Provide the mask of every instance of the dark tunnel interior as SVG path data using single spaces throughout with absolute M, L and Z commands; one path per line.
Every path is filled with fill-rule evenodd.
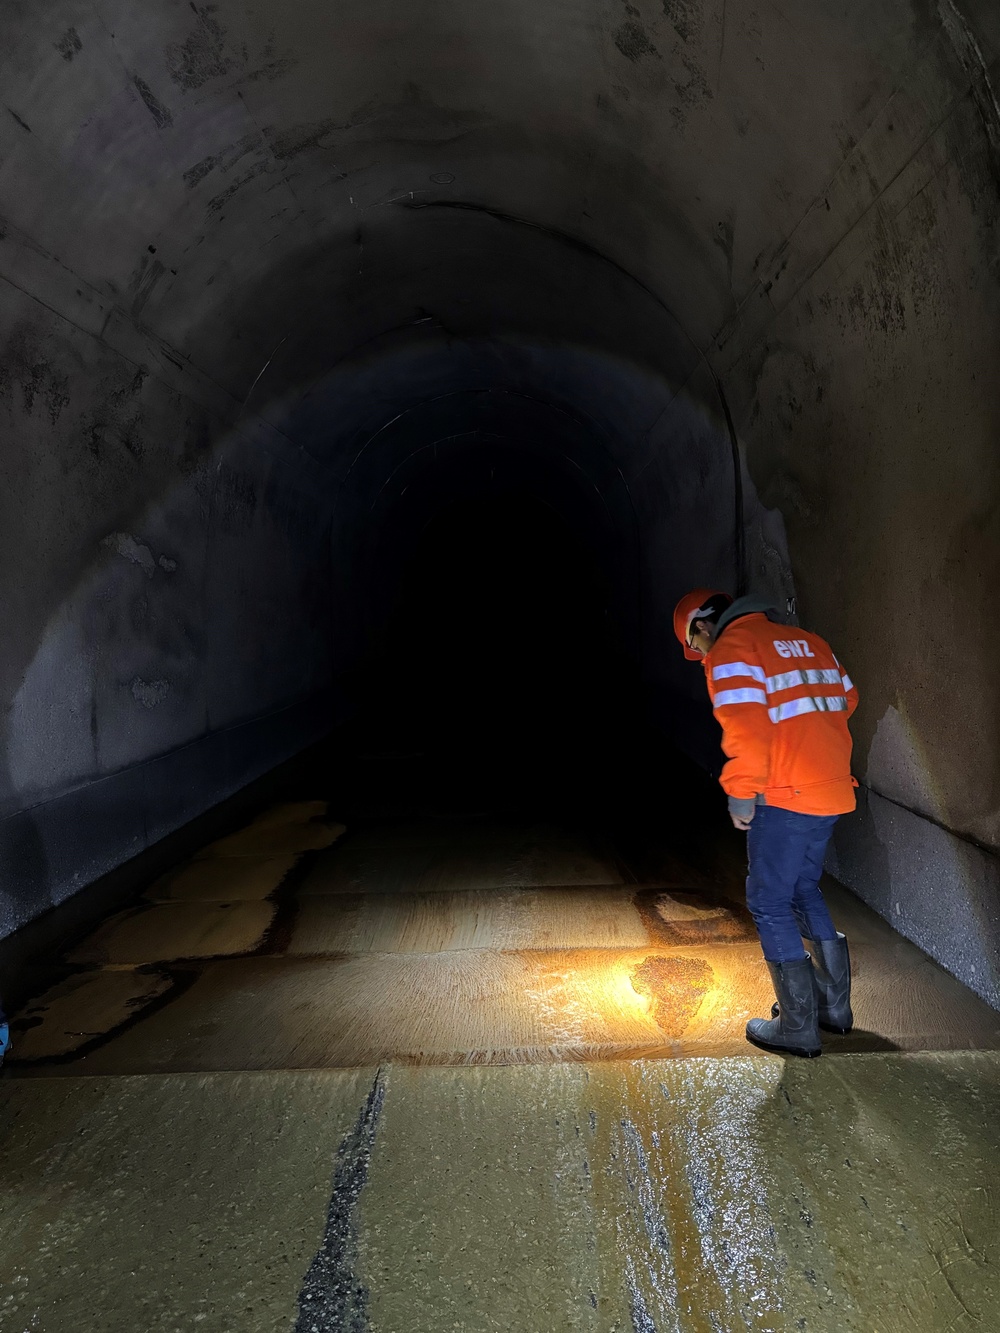
M 720 755 L 699 672 L 679 658 L 669 615 L 687 588 L 714 585 L 759 595 L 834 642 L 862 692 L 854 727 L 861 812 L 838 832 L 829 866 L 851 889 L 984 996 L 1000 996 L 1000 946 L 993 937 L 1000 821 L 996 623 L 965 608 L 987 605 L 1000 573 L 996 415 L 997 21 L 981 0 L 895 1 L 876 16 L 840 6 L 742 3 L 567 3 L 551 14 L 508 0 L 485 11 L 380 1 L 366 12 L 296 0 L 278 12 L 251 0 L 130 7 L 103 0 L 89 17 L 49 0 L 8 6 L 2 19 L 8 90 L 0 131 L 4 516 L 0 846 L 16 871 L 0 897 L 3 936 L 51 911 L 320 738 L 360 726 L 378 697 L 399 726 L 529 743 L 527 718 L 581 749 L 569 715 L 586 716 L 594 754 L 618 735 L 678 752 L 711 773 Z M 398 643 L 432 581 L 462 602 L 437 644 L 411 623 L 408 651 Z M 484 616 L 522 615 L 474 662 Z M 572 596 L 555 593 L 560 548 L 581 571 Z M 445 695 L 441 682 L 461 659 L 469 681 Z M 484 597 L 456 591 L 478 569 Z
M 15 1041 L 0 1080 L 0 1134 L 10 1186 L 0 1198 L 0 1326 L 121 1332 L 163 1327 L 428 1330 L 777 1329 L 867 1333 L 903 1310 L 907 1330 L 1000 1328 L 995 1212 L 980 1187 L 994 1160 L 1000 989 L 1000 487 L 1000 7 L 992 0 L 546 0 L 211 0 L 6 0 L 0 15 L 0 985 Z M 836 823 L 822 881 L 857 962 L 858 1025 L 835 1034 L 819 1075 L 746 1054 L 746 1021 L 771 1009 L 766 970 L 746 902 L 746 838 L 728 823 L 719 740 L 700 664 L 683 660 L 671 617 L 679 597 L 702 586 L 748 594 L 831 644 L 861 699 L 850 720 L 858 810 Z
M 527 491 L 508 490 L 461 503 L 443 512 L 423 531 L 403 577 L 378 661 L 378 701 L 368 706 L 373 724 L 381 712 L 404 743 L 440 746 L 484 765 L 531 769 L 541 755 L 567 749 L 603 751 L 613 743 L 617 718 L 634 694 L 635 665 L 629 674 L 621 635 L 611 615 L 611 588 L 591 553 L 557 512 Z
M 254 0 L 132 9 L 103 0 L 90 18 L 52 0 L 5 9 L 7 92 L 1 135 L 4 460 L 1 844 L 16 872 L 1 894 L 4 937 L 68 900 L 321 737 L 353 725 L 379 695 L 398 725 L 527 741 L 528 720 L 566 738 L 574 710 L 604 747 L 628 732 L 715 769 L 719 746 L 698 673 L 679 658 L 669 616 L 687 588 L 714 585 L 757 594 L 834 641 L 862 691 L 854 728 L 862 810 L 837 836 L 830 866 L 856 893 L 985 996 L 1000 995 L 1000 947 L 992 937 L 1000 804 L 995 623 L 964 608 L 987 604 L 1000 574 L 996 445 L 997 22 L 987 2 L 895 0 L 875 18 L 840 6 L 769 3 L 567 4 L 550 16 L 509 0 L 482 12 L 444 3 L 427 13 L 382 0 L 365 13 L 298 0 L 276 13 Z M 457 590 L 449 658 L 411 624 L 408 653 L 397 645 L 431 583 Z M 557 595 L 557 548 L 595 571 Z M 488 613 L 509 626 L 477 663 L 469 658 Z M 468 554 L 469 569 L 432 568 L 432 541 Z M 456 582 L 478 570 L 484 598 L 458 597 Z M 469 681 L 445 694 L 441 682 L 461 659 Z M 466 531 L 480 523 L 506 564 Z M 519 628 L 500 590 L 518 591 Z

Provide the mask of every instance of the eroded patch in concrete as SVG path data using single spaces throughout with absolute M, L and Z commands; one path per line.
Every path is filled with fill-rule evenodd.
M 635 894 L 633 901 L 647 931 L 650 943 L 668 947 L 728 943 L 745 943 L 758 939 L 752 919 L 744 907 L 701 891 L 644 889 Z
M 152 1005 L 177 990 L 178 980 L 162 970 L 150 968 L 125 968 L 78 974 L 66 978 L 29 1003 L 12 1022 L 12 1065 L 65 1058 L 80 1054 L 139 1020 Z
M 346 832 L 346 825 L 327 819 L 328 805 L 324 800 L 278 804 L 264 812 L 246 827 L 203 848 L 196 859 L 228 857 L 279 857 L 328 848 Z
M 630 975 L 631 983 L 637 994 L 651 997 L 653 1019 L 666 1037 L 679 1037 L 687 1029 L 713 984 L 714 975 L 710 966 L 702 960 L 677 957 L 650 956 L 644 959 Z
M 332 845 L 345 830 L 344 824 L 308 823 L 257 827 L 251 826 L 209 845 L 199 853 L 199 859 L 222 857 L 274 857 L 314 850 L 322 850 Z
M 215 857 L 191 862 L 156 881 L 145 896 L 154 901 L 172 902 L 194 900 L 198 901 L 229 902 L 240 900 L 260 900 L 268 897 L 277 890 L 288 873 L 298 861 L 299 853 L 293 852 L 278 856 Z
M 66 956 L 71 963 L 112 964 L 135 964 L 191 958 L 204 958 L 251 953 L 260 946 L 275 916 L 276 906 L 269 901 L 223 902 L 190 901 L 153 904 L 112 918 Z
M 270 807 L 255 818 L 249 826 L 258 829 L 308 824 L 325 818 L 329 811 L 328 801 L 318 799 L 293 802 L 281 802 Z

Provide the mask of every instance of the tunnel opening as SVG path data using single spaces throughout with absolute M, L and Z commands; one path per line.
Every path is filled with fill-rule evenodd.
M 546 470 L 533 444 L 473 435 L 452 453 L 441 441 L 427 451 L 438 455 L 429 471 L 406 472 L 380 531 L 369 530 L 371 564 L 358 583 L 383 606 L 382 621 L 370 631 L 369 649 L 342 685 L 351 701 L 352 719 L 332 738 L 328 768 L 350 774 L 349 786 L 336 789 L 345 809 L 360 809 L 363 819 L 424 819 L 447 828 L 449 820 L 521 820 L 614 847 L 615 876 L 654 881 L 678 855 L 708 867 L 740 853 L 720 823 L 724 808 L 710 764 L 694 760 L 674 738 L 695 733 L 710 756 L 714 739 L 704 702 L 670 694 L 645 678 L 628 545 L 593 500 L 582 501 L 571 474 Z M 700 672 L 689 668 L 690 678 L 700 687 Z
M 582 762 L 596 769 L 627 744 L 640 724 L 636 709 L 639 668 L 628 654 L 612 608 L 612 587 L 586 545 L 554 508 L 525 489 L 509 488 L 449 507 L 425 527 L 403 575 L 379 649 L 370 666 L 362 726 L 381 733 L 387 742 L 435 753 L 511 781 L 519 770 L 543 783 L 546 771 L 562 780 Z

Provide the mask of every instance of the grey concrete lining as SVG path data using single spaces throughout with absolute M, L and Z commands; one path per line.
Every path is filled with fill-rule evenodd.
M 916 943 L 990 1004 L 1000 1009 L 1000 857 L 869 789 L 861 788 L 858 811 L 838 821 L 827 868 L 905 936 Z
M 133 857 L 327 733 L 336 720 L 333 701 L 326 695 L 302 701 L 268 715 L 207 735 L 179 749 L 74 788 L 27 809 L 15 811 L 0 819 L 0 856 L 7 870 L 2 895 L 2 934 L 7 934 Z

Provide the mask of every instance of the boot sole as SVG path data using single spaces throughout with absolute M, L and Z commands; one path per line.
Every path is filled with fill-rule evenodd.
M 804 1058 L 816 1058 L 822 1055 L 822 1048 L 808 1049 L 803 1049 L 777 1045 L 768 1043 L 754 1037 L 747 1033 L 745 1037 L 748 1042 L 758 1048 L 768 1052 L 784 1055 L 792 1055 Z
M 845 1027 L 837 1026 L 818 1020 L 818 1026 L 824 1031 L 838 1035 L 849 1035 L 853 1030 L 853 1026 Z M 775 1003 L 772 1007 L 771 1015 L 772 1019 L 776 1019 L 779 1015 L 779 1006 Z

